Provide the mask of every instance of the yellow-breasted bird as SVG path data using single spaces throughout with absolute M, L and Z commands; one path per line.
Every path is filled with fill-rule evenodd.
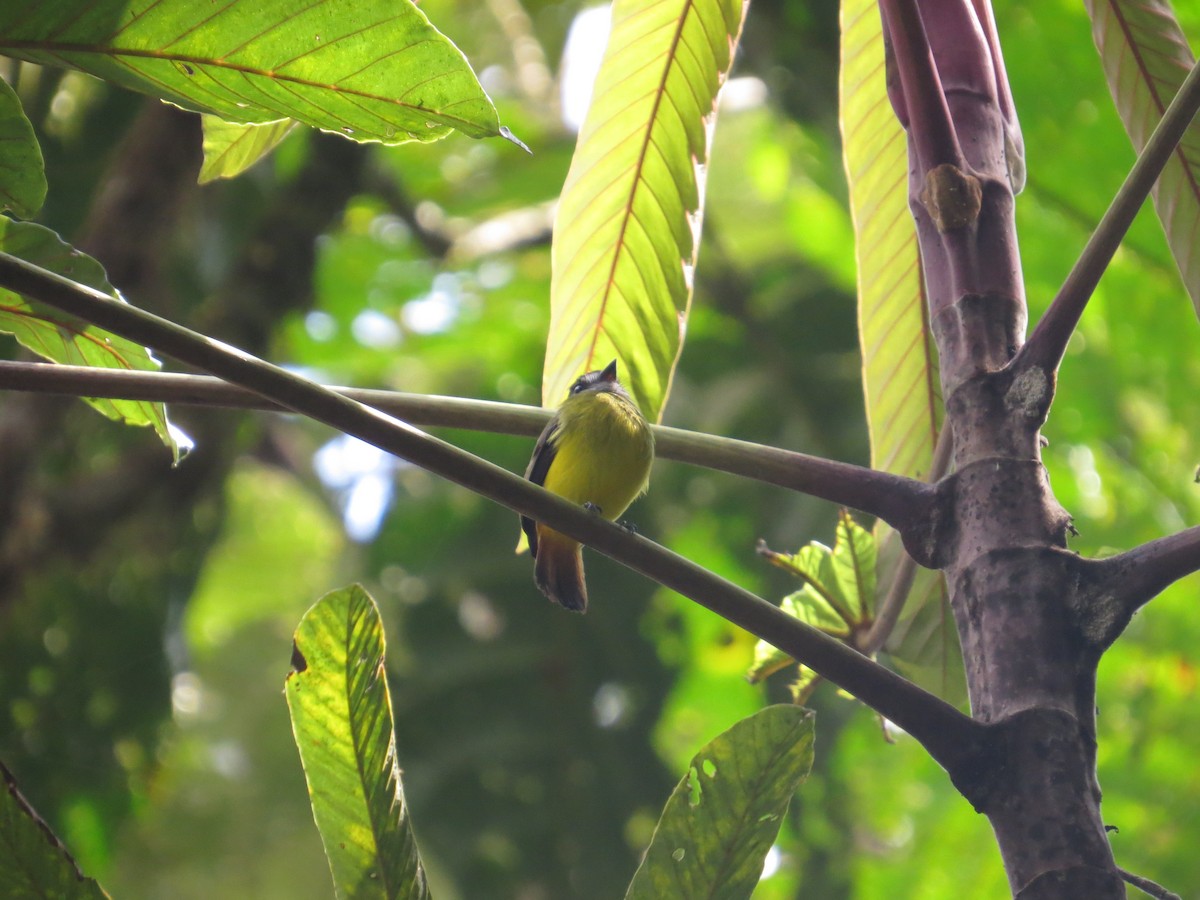
M 589 506 L 609 520 L 616 520 L 647 487 L 654 454 L 654 437 L 645 417 L 618 379 L 616 359 L 603 369 L 589 372 L 575 380 L 566 398 L 539 437 L 524 477 L 575 503 Z M 535 560 L 535 582 L 544 595 L 568 609 L 584 612 L 588 603 L 580 543 L 522 515 L 521 525 Z

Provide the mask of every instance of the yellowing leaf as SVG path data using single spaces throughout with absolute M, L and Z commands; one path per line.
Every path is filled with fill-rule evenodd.
M 740 0 L 615 0 L 611 35 L 559 205 L 554 231 L 550 329 L 543 382 L 543 403 L 557 405 L 576 376 L 619 358 L 619 373 L 648 418 L 659 419 L 682 343 L 692 289 L 691 272 L 695 264 L 702 208 L 704 172 L 715 114 L 716 95 L 727 74 L 745 10 Z

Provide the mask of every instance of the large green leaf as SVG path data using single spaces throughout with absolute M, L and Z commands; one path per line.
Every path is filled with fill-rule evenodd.
M 0 764 L 0 854 L 0 897 L 27 900 L 100 900 L 109 896 L 95 880 L 84 876 L 67 850 L 22 796 L 10 772 Z
M 25 114 L 19 99 L 9 84 L 0 77 L 0 208 L 6 208 L 21 218 L 29 218 L 36 214 L 45 200 L 47 185 L 42 154 L 31 124 Z
M 1094 38 L 1116 108 L 1136 151 L 1141 151 L 1196 60 L 1170 4 L 1164 0 L 1084 0 L 1092 21 Z M 1200 226 L 1200 125 L 1193 121 L 1152 190 L 1155 206 L 1184 283 L 1200 314 L 1200 255 L 1195 237 Z
M 295 120 L 285 119 L 260 125 L 231 123 L 209 114 L 202 117 L 203 135 L 203 162 L 198 180 L 202 184 L 221 178 L 231 178 L 251 167 L 282 141 L 297 124 Z
M 455 129 L 476 138 L 500 134 L 496 113 L 461 52 L 408 0 L 231 0 L 216 5 L 184 0 L 132 3 L 127 0 L 29 0 L 0 6 L 0 53 L 49 65 L 69 66 L 193 110 L 210 113 L 231 122 L 262 123 L 288 118 L 364 141 L 394 142 L 435 140 Z
M 384 637 L 377 607 L 366 591 L 357 585 L 325 595 L 304 616 L 294 636 L 293 671 L 286 680 L 286 695 L 316 820 L 331 868 L 338 898 L 427 898 L 425 878 L 408 817 L 396 754 L 391 703 L 384 667 Z
M 858 276 L 859 333 L 863 360 L 863 384 L 873 467 L 889 472 L 923 479 L 929 476 L 943 414 L 936 350 L 929 327 L 915 227 L 908 205 L 908 161 L 905 135 L 887 98 L 882 24 L 876 0 L 845 0 L 842 5 L 841 129 L 855 235 Z M 910 590 L 900 626 L 885 646 L 890 656 L 926 687 L 955 702 L 961 697 L 961 658 L 941 574 L 920 569 Z M 880 521 L 875 527 L 880 595 L 887 593 L 903 550 L 895 531 Z M 943 627 L 910 629 L 914 621 Z
M 863 383 L 873 468 L 923 479 L 929 472 L 942 414 L 936 354 L 929 330 L 915 227 L 908 205 L 908 161 L 905 135 L 887 98 L 881 17 L 875 0 L 847 0 L 842 5 L 842 63 L 840 77 L 841 131 L 856 243 L 860 337 L 863 361 Z
M 57 363 L 137 370 L 157 370 L 161 366 L 145 348 L 6 289 L 0 288 L 0 332 L 13 334 L 20 343 L 47 359 Z M 16 222 L 0 216 L 0 249 L 74 281 L 121 299 L 97 261 L 66 244 L 52 231 L 36 224 Z M 169 424 L 163 404 L 140 401 L 85 398 L 88 403 L 110 418 L 134 425 L 150 425 L 178 458 L 180 450 L 175 433 Z
M 765 856 L 774 841 L 791 798 L 809 773 L 813 757 L 814 714 L 800 706 L 776 705 L 764 709 L 730 727 L 693 757 L 689 770 L 669 797 L 645 856 L 626 894 L 627 900 L 667 900 L 704 897 L 731 900 L 750 896 L 761 876 Z
M 659 419 L 681 348 L 692 289 L 702 211 L 704 169 L 715 118 L 715 97 L 729 70 L 745 10 L 743 0 L 615 0 L 612 31 L 557 212 L 554 231 L 550 329 L 543 382 L 543 403 L 559 404 L 576 375 L 619 358 L 624 380 L 648 418 Z

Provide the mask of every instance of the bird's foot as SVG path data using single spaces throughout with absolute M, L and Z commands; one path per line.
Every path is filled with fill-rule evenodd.
M 637 525 L 633 521 L 624 519 L 617 522 L 618 526 L 630 534 L 638 534 L 639 532 Z
M 583 505 L 587 511 L 602 515 L 602 509 L 597 505 L 589 501 L 585 501 Z

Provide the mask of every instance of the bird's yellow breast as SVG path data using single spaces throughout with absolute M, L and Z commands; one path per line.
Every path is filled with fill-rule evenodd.
M 569 397 L 558 410 L 560 425 L 552 440 L 556 452 L 545 478 L 544 487 L 578 504 L 592 503 L 606 519 L 615 520 L 625 511 L 635 498 L 647 488 L 654 450 L 653 435 L 647 422 L 631 401 L 610 391 L 598 391 Z

